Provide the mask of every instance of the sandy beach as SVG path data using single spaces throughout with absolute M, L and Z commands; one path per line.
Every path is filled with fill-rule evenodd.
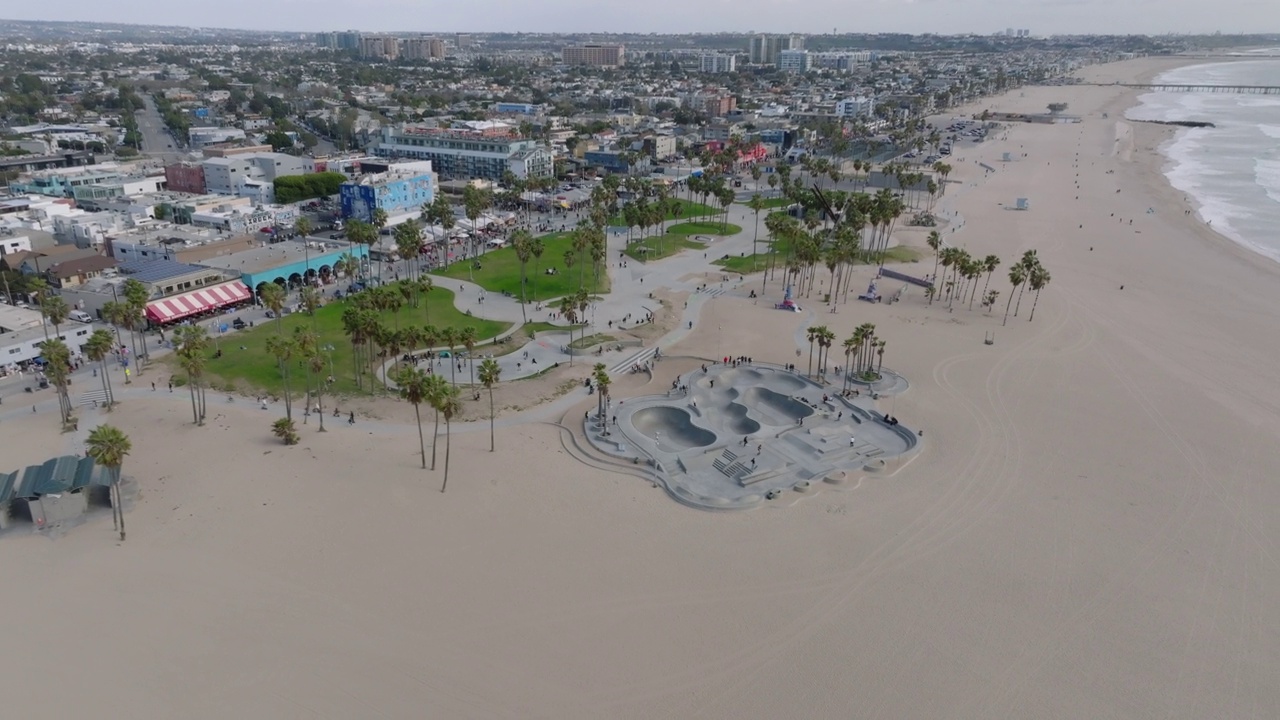
M 1135 94 L 1120 87 L 1023 88 L 980 107 L 1040 112 L 1051 102 L 1067 102 L 1081 124 L 1013 126 L 957 156 L 941 210 L 960 216 L 942 230 L 948 242 L 1005 260 L 991 284 L 1002 292 L 995 313 L 927 305 L 919 292 L 898 303 L 781 313 L 730 292 L 707 303 L 696 331 L 667 351 L 673 362 L 646 386 L 638 375 L 618 378 L 615 397 L 653 392 L 686 356 L 748 355 L 775 363 L 795 362 L 807 325 L 826 323 L 842 338 L 869 321 L 889 343 L 884 362 L 913 384 L 892 409 L 904 424 L 926 431 L 921 454 L 897 473 L 741 514 L 686 509 L 642 479 L 598 471 L 569 457 L 559 416 L 580 418 L 594 396 L 558 412 L 506 417 L 490 454 L 487 421 L 456 428 L 449 493 L 439 493 L 440 474 L 419 470 L 416 431 L 405 408 L 284 446 L 269 436 L 263 411 L 210 392 L 208 426 L 192 427 L 186 395 L 136 387 L 110 418 L 134 439 L 126 470 L 142 488 L 123 544 L 113 538 L 109 514 L 56 538 L 8 535 L 0 543 L 7 649 L 0 658 L 0 690 L 13 717 L 212 718 L 1049 718 L 1259 718 L 1280 716 L 1280 520 L 1280 456 L 1272 445 L 1280 429 L 1280 266 L 1210 232 L 1161 176 L 1157 147 L 1173 130 L 1122 119 Z M 5 405 L 0 413 L 0 453 L 7 470 L 79 447 L 56 433 L 56 418 Z M 1008 262 L 1033 248 L 1054 276 L 1028 323 L 1032 297 L 1002 326 Z M 1187 60 L 1161 58 L 1089 68 L 1081 75 L 1104 82 L 1142 78 Z M 1030 211 L 1008 210 L 1016 197 L 1030 198 Z M 853 284 L 864 288 L 873 271 L 862 267 Z M 929 256 L 911 270 L 931 272 Z

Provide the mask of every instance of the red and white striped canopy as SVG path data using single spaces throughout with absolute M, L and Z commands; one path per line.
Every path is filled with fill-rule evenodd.
M 146 307 L 146 316 L 154 323 L 166 323 L 176 321 L 212 309 L 249 299 L 251 295 L 247 287 L 243 282 L 236 280 L 148 303 Z

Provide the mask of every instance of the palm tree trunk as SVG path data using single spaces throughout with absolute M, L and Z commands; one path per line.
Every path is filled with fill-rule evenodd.
M 439 417 L 439 411 L 436 409 L 434 419 L 433 440 L 432 457 L 430 470 L 434 471 L 436 466 L 437 448 Z
M 1020 285 L 1017 303 L 1015 305 L 1014 312 L 1014 316 L 1017 317 L 1020 309 L 1020 305 L 1022 296 L 1025 291 L 1026 283 Z
M 446 451 L 445 455 L 443 479 L 441 492 L 444 493 L 447 487 L 448 473 L 451 444 L 451 424 L 446 417 Z
M 323 406 L 321 386 L 318 381 L 317 386 L 317 408 L 319 415 L 319 432 L 326 432 L 324 425 L 324 410 Z
M 425 443 L 422 428 L 419 403 L 414 402 L 415 415 L 420 443 L 420 450 L 422 461 L 422 468 L 426 469 Z
M 198 425 L 200 417 L 199 410 L 196 399 L 194 380 L 188 375 L 188 384 L 192 407 L 193 413 L 193 423 Z
M 1002 325 L 1007 325 L 1007 320 L 1009 313 L 1009 309 L 1013 299 L 1014 292 L 1011 290 L 1010 294 L 1007 301 L 1006 307 L 1006 311 L 1004 315 L 1004 319 Z
M 814 344 L 811 340 L 809 361 L 808 368 L 808 375 L 812 377 L 813 371 L 813 358 Z
M 489 389 L 491 424 L 491 452 L 494 452 L 496 448 L 495 441 L 495 417 L 494 406 L 493 391 L 492 386 Z
M 120 540 L 124 541 L 126 537 L 125 524 L 123 513 L 123 504 L 121 484 L 120 467 L 114 469 L 115 479 L 114 485 L 116 492 L 116 500 L 119 507 L 119 532 Z
M 1034 297 L 1033 304 L 1028 320 L 1030 322 L 1034 318 L 1034 314 L 1038 301 L 1041 291 L 1037 290 Z
M 103 359 L 100 363 L 102 377 L 101 380 L 105 396 L 108 409 L 111 407 L 112 403 L 111 393 L 108 385 L 108 381 L 105 355 Z

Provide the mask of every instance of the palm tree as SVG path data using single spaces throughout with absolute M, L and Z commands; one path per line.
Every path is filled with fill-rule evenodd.
M 928 236 L 926 242 L 929 247 L 935 252 L 935 269 L 932 278 L 932 286 L 937 288 L 937 271 L 940 259 L 942 244 L 942 240 L 940 234 L 936 231 L 931 231 Z M 930 295 L 930 304 L 932 304 L 933 295 Z
M 1014 297 L 1014 294 L 1018 289 L 1027 279 L 1027 272 L 1025 267 L 1020 263 L 1009 268 L 1008 277 L 1012 287 L 1006 306 L 1006 311 L 1002 325 L 1006 325 L 1010 307 Z
M 93 331 L 85 345 L 86 355 L 92 360 L 100 363 L 101 378 L 106 401 L 106 407 L 109 409 L 115 404 L 108 374 L 107 358 L 111 355 L 115 340 L 109 331 L 102 329 Z
M 180 366 L 187 374 L 188 385 L 191 395 L 193 411 L 193 422 L 201 426 L 206 413 L 203 386 L 203 376 L 207 362 L 208 334 L 204 327 L 197 325 L 181 326 L 175 331 L 174 339 Z
M 460 343 L 460 333 L 457 328 L 451 327 L 445 327 L 440 332 L 438 337 L 440 342 L 448 348 L 451 373 L 451 382 L 456 388 L 456 359 L 454 356 L 454 350 Z
M 490 402 L 491 436 L 491 452 L 495 451 L 495 414 L 493 392 L 494 387 L 500 379 L 501 369 L 500 365 L 492 358 L 487 358 L 482 362 L 479 372 L 480 381 L 488 391 Z
M 1041 265 L 1038 262 L 1031 271 L 1028 283 L 1031 289 L 1035 291 L 1035 296 L 1032 308 L 1028 318 L 1029 322 L 1033 319 L 1035 310 L 1037 305 L 1041 290 L 1050 282 L 1051 278 L 1049 271 Z
M 110 490 L 114 490 L 113 507 L 113 517 L 122 542 L 126 538 L 121 489 L 121 470 L 124 459 L 131 452 L 131 441 L 121 430 L 111 425 L 103 424 L 90 431 L 86 441 L 86 455 L 111 472 L 111 481 Z
M 55 336 L 60 336 L 60 325 L 66 322 L 69 316 L 71 309 L 67 303 L 61 296 L 55 295 L 48 295 L 42 299 L 40 306 L 41 313 L 55 328 Z
M 609 425 L 606 418 L 606 413 L 609 403 L 611 380 L 606 364 L 596 363 L 593 369 L 593 376 L 598 395 L 598 417 L 603 428 L 603 435 L 609 435 Z
M 539 273 L 539 261 L 545 250 L 545 246 L 541 237 L 536 237 L 531 241 L 530 250 L 534 260 L 534 268 L 533 279 L 531 282 L 531 294 L 533 298 L 537 298 L 536 285 L 536 279 Z
M 526 297 L 525 291 L 527 276 L 526 270 L 528 262 L 532 257 L 532 235 L 526 230 L 522 228 L 513 232 L 511 237 L 513 249 L 520 266 L 520 302 L 522 314 L 522 324 L 528 323 L 525 309 Z
M 421 250 L 421 231 L 416 221 L 412 218 L 396 226 L 393 235 L 396 244 L 397 252 L 401 259 L 405 261 L 409 278 L 413 280 L 415 264 Z
M 266 283 L 259 291 L 259 296 L 261 303 L 269 309 L 274 316 L 277 334 L 282 334 L 281 321 L 282 311 L 287 299 L 286 291 L 283 287 L 275 283 Z
M 767 207 L 765 200 L 761 197 L 759 193 L 755 193 L 751 198 L 747 205 L 755 214 L 755 233 L 753 239 L 753 255 L 758 254 L 759 213 Z M 753 175 L 760 169 L 757 167 L 753 169 Z
M 833 344 L 836 337 L 835 333 L 825 326 L 820 326 L 818 329 L 817 342 L 819 346 L 819 367 L 818 372 L 819 378 L 825 378 L 825 368 L 826 360 L 824 355 Z
M 135 335 L 140 335 L 144 325 L 144 315 L 147 303 L 150 298 L 150 292 L 146 285 L 135 279 L 129 277 L 121 286 L 126 306 L 126 325 L 130 330 L 132 339 Z M 136 374 L 141 375 L 143 371 L 143 356 L 146 352 L 139 354 L 136 342 L 134 348 L 134 366 Z M 143 350 L 145 351 L 145 340 L 143 340 Z
M 987 274 L 982 293 L 983 297 L 986 297 L 991 277 L 997 267 L 1000 265 L 1001 261 L 997 255 L 989 254 L 983 259 L 981 263 Z
M 570 343 L 572 343 L 572 326 L 578 321 L 576 297 L 567 295 L 561 298 L 559 308 L 560 313 L 564 316 L 570 326 Z M 571 367 L 573 362 L 573 354 L 569 352 L 569 362 Z
M 440 415 L 444 417 L 446 428 L 446 450 L 444 464 L 444 474 L 442 486 L 442 493 L 446 491 L 447 485 L 451 446 L 451 421 L 461 410 L 458 388 L 446 385 L 441 387 L 440 391 L 433 399 L 433 404 Z
M 289 376 L 290 372 L 289 361 L 295 356 L 296 346 L 292 341 L 282 336 L 268 338 L 266 342 L 266 349 L 269 354 L 275 357 L 282 375 L 283 389 L 283 395 L 285 402 L 286 418 L 292 420 L 291 405 L 291 396 L 289 384 Z
M 67 426 L 71 421 L 72 407 L 68 392 L 71 368 L 71 353 L 66 344 L 60 338 L 54 338 L 44 342 L 41 346 L 41 356 L 46 361 L 44 368 L 47 376 L 56 389 L 60 407 L 60 413 L 63 424 Z
M 295 445 L 300 441 L 300 437 L 292 420 L 288 418 L 279 418 L 272 423 L 272 430 L 274 435 L 282 440 L 285 445 Z
M 1026 279 L 1029 281 L 1032 271 L 1040 264 L 1035 250 L 1027 250 L 1023 255 L 1020 261 L 1026 272 Z M 1018 300 L 1014 308 L 1014 316 L 1016 317 L 1020 309 L 1021 298 L 1026 287 L 1025 281 L 1019 292 Z
M 470 385 L 475 385 L 474 350 L 479 338 L 475 326 L 466 326 L 459 331 L 457 340 L 467 351 L 470 376 Z
M 44 309 L 46 296 L 48 289 L 48 282 L 42 277 L 35 277 L 28 280 L 27 284 L 30 294 L 34 295 L 37 303 L 41 306 L 42 327 L 45 340 L 48 341 L 49 337 L 46 324 L 47 318 L 47 314 Z
M 434 471 L 436 464 L 440 411 L 435 399 L 451 390 L 451 386 L 441 375 L 434 373 L 427 373 L 427 385 L 424 396 L 428 405 L 432 407 L 434 414 L 433 439 L 432 456 L 430 469 Z
M 820 330 L 826 330 L 825 326 L 812 326 L 806 329 L 806 336 L 810 344 L 810 352 L 808 370 L 807 375 L 812 376 L 813 364 L 813 356 L 815 343 L 819 335 Z
M 313 229 L 311 221 L 304 215 L 300 215 L 294 222 L 294 230 L 297 235 L 304 239 L 310 235 Z
M 428 394 L 431 388 L 428 373 L 411 365 L 406 365 L 401 368 L 396 375 L 395 380 L 399 388 L 399 396 L 413 405 L 420 443 L 420 450 L 423 470 L 427 468 L 424 439 L 420 414 L 420 405 L 429 400 Z

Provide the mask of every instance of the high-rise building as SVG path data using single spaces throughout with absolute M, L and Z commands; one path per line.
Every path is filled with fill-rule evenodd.
M 405 59 L 412 60 L 436 59 L 445 57 L 443 40 L 433 37 L 420 36 L 402 40 L 402 55 Z
M 700 62 L 700 68 L 701 72 L 712 73 L 731 73 L 735 71 L 736 63 L 736 59 L 735 55 L 715 54 L 701 55 Z
M 359 40 L 359 53 L 362 58 L 378 58 L 392 60 L 399 58 L 400 42 L 399 38 L 393 36 L 373 35 L 360 35 Z
M 750 39 L 748 48 L 749 62 L 756 64 L 776 64 L 778 60 L 778 54 L 785 50 L 804 50 L 805 36 L 797 35 L 778 36 L 758 35 Z
M 565 65 L 585 65 L 611 67 L 624 65 L 625 60 L 625 45 L 586 44 L 577 46 L 566 46 L 562 51 L 562 59 Z
M 468 34 L 457 33 L 455 37 L 455 45 L 460 50 L 467 50 L 471 48 L 472 40 L 471 36 Z
M 783 50 L 778 53 L 777 64 L 778 69 L 787 72 L 808 72 L 812 67 L 812 57 L 808 51 L 802 50 Z

